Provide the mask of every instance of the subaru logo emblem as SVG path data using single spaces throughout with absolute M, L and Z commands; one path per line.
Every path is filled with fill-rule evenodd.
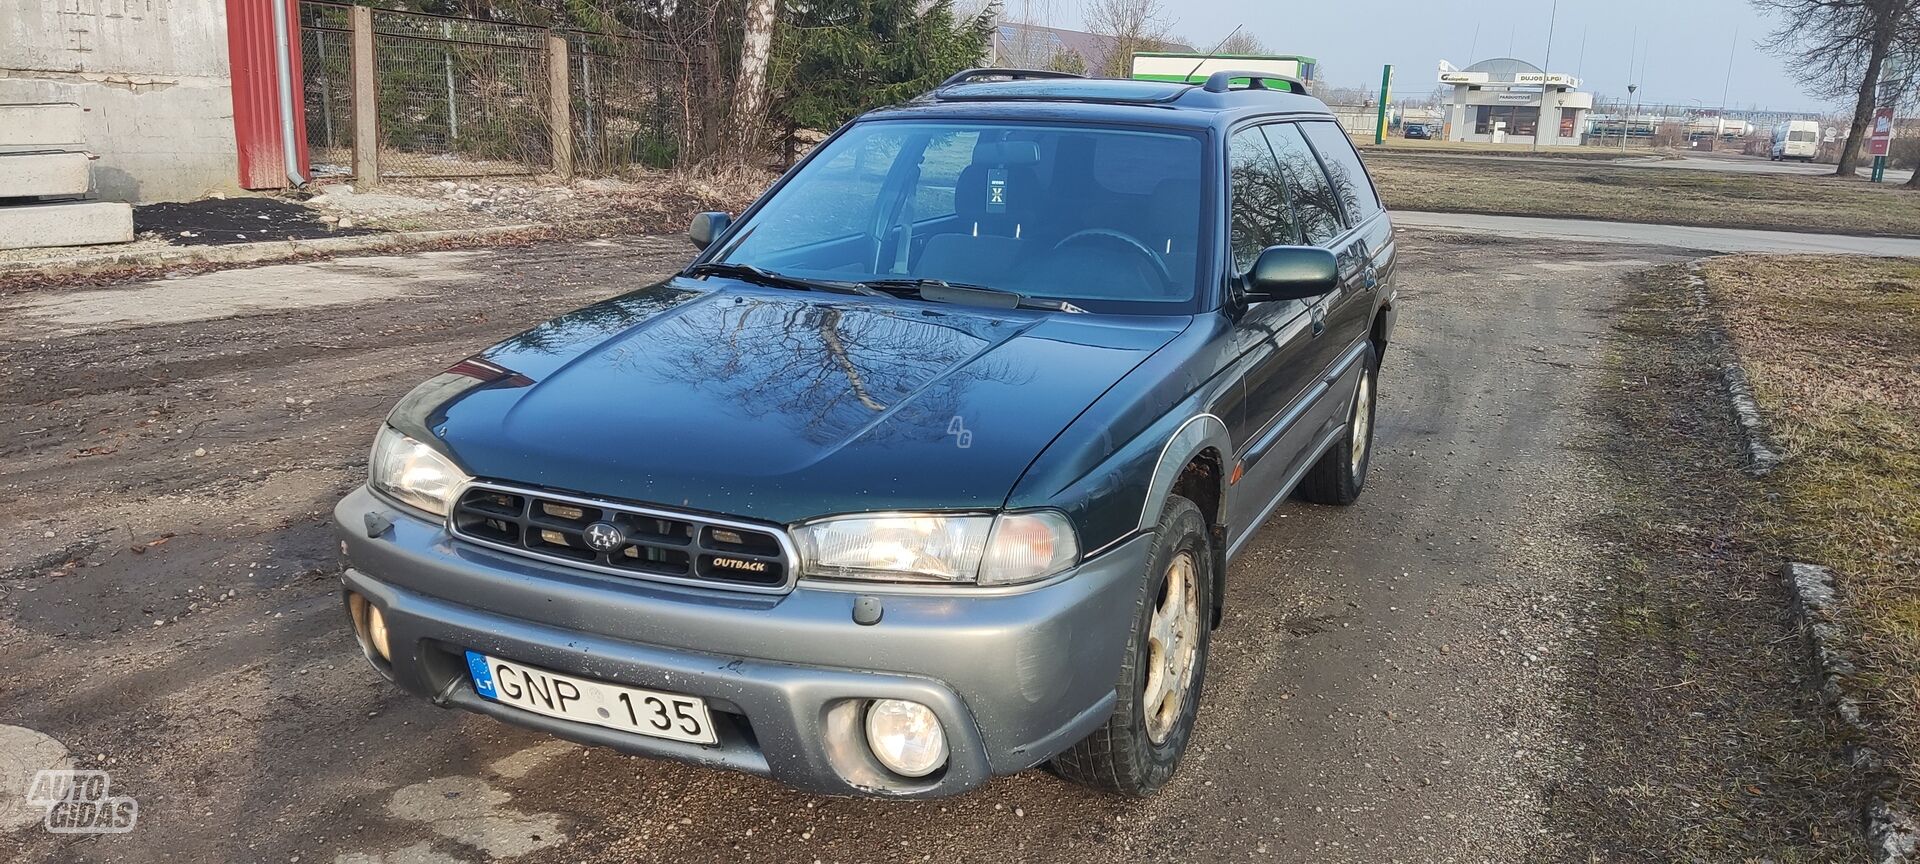
M 597 521 L 587 526 L 584 533 L 584 540 L 589 547 L 600 552 L 611 552 L 619 549 L 625 545 L 626 539 L 623 531 L 616 525 L 603 521 Z

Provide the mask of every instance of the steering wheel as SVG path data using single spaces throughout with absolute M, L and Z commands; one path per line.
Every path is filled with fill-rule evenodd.
M 1057 251 L 1072 245 L 1107 246 L 1133 253 L 1145 260 L 1153 273 L 1159 277 L 1161 286 L 1169 285 L 1173 281 L 1170 272 L 1162 256 L 1147 247 L 1136 238 L 1115 230 L 1102 228 L 1091 228 L 1078 231 L 1064 238 L 1054 245 L 1053 250 Z

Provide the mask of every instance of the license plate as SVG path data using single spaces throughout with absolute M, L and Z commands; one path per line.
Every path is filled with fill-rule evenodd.
M 591 724 L 644 735 L 711 745 L 717 741 L 705 702 L 699 698 L 628 687 L 564 675 L 467 650 L 466 657 L 476 692 L 484 698 L 551 717 Z

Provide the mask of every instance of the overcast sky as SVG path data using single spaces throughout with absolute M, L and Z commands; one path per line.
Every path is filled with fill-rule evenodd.
M 1223 0 L 1162 0 L 1174 32 L 1206 50 L 1240 23 L 1276 52 L 1316 56 L 1326 67 L 1322 77 L 1334 86 L 1378 86 L 1381 65 L 1392 62 L 1396 68 L 1396 93 L 1425 94 L 1435 87 L 1438 61 L 1444 59 L 1462 67 L 1479 60 L 1510 55 L 1544 65 L 1552 0 L 1270 0 L 1266 2 L 1227 2 Z M 1751 104 L 1783 110 L 1823 110 L 1830 107 L 1805 94 L 1784 60 L 1757 47 L 1774 27 L 1744 0 L 1559 0 L 1550 71 L 1578 74 L 1586 89 L 1605 95 L 1624 94 L 1636 29 L 1647 69 L 1634 77 L 1651 103 L 1719 105 L 1725 87 L 1729 104 L 1744 108 Z M 1039 0 L 1054 7 L 1061 26 L 1079 30 L 1081 0 Z M 1005 0 L 1009 19 L 1034 0 Z M 1733 51 L 1731 86 L 1727 87 L 1729 50 Z

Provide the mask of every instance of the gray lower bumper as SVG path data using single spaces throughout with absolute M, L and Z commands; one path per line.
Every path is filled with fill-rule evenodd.
M 962 793 L 994 775 L 1024 770 L 1054 755 L 1095 729 L 1112 710 L 1116 678 L 1150 537 L 1136 538 L 1085 564 L 1072 577 L 1025 592 L 976 595 L 867 592 L 885 603 L 881 622 L 865 627 L 851 620 L 855 593 L 804 586 L 780 597 L 665 585 L 573 570 L 453 541 L 442 528 L 381 502 L 362 488 L 339 503 L 335 516 L 350 563 L 344 587 L 369 597 L 386 615 L 394 657 L 389 673 L 398 685 L 421 696 L 582 742 L 754 773 L 817 792 L 925 797 Z M 720 740 L 716 745 L 687 744 L 547 718 L 483 699 L 473 691 L 462 654 L 468 648 L 573 675 L 702 697 L 713 707 Z M 932 707 L 947 731 L 952 756 L 946 769 L 916 781 L 889 775 L 866 754 L 860 730 L 861 704 L 876 697 L 909 699 Z M 366 513 L 383 513 L 393 525 L 376 537 L 368 537 Z

